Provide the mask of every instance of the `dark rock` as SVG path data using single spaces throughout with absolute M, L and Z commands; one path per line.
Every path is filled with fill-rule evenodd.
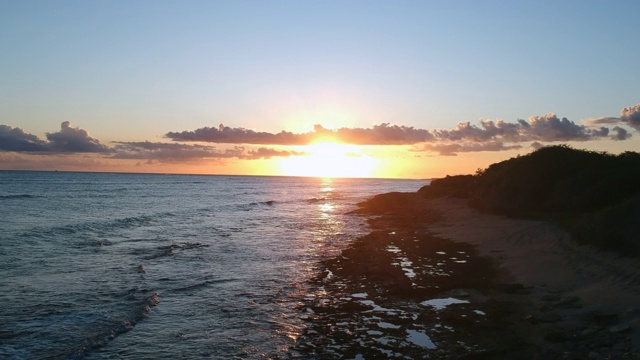
M 546 293 L 541 297 L 541 301 L 550 302 L 556 302 L 561 300 L 561 299 L 560 295 L 551 293 Z
M 561 316 L 558 313 L 554 312 L 549 312 L 539 316 L 537 320 L 543 323 L 553 323 L 557 322 L 561 320 Z
M 588 321 L 590 321 L 599 325 L 608 325 L 613 324 L 618 321 L 618 315 L 614 313 L 607 313 L 600 311 L 593 311 L 586 315 Z
M 525 289 L 524 285 L 520 283 L 504 283 L 506 284 L 502 284 L 498 285 L 498 289 L 503 292 L 509 294 L 514 294 L 524 289 Z
M 568 336 L 563 331 L 557 330 L 553 330 L 548 332 L 547 332 L 544 337 L 545 340 L 556 343 L 560 343 L 565 342 L 568 340 Z
M 614 344 L 613 350 L 618 351 L 624 351 L 626 348 L 626 344 L 623 342 L 618 342 L 615 346 Z
M 553 305 L 554 308 L 563 309 L 571 309 L 580 308 L 581 306 L 579 303 L 580 299 L 579 298 L 575 296 L 571 296 L 571 297 L 564 298 L 558 302 Z
M 627 324 L 619 324 L 609 328 L 609 331 L 612 333 L 625 333 L 631 330 L 630 326 Z
M 601 355 L 598 352 L 592 351 L 587 355 L 588 359 L 601 359 Z

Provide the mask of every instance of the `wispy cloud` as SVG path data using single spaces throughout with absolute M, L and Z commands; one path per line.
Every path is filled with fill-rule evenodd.
M 471 152 L 502 151 L 522 148 L 522 145 L 514 144 L 509 145 L 499 141 L 491 141 L 489 142 L 463 142 L 441 143 L 431 143 L 425 144 L 420 148 L 413 150 L 416 151 L 423 151 L 436 152 L 444 156 L 455 156 L 459 153 L 464 152 Z
M 150 142 L 146 141 L 144 142 L 114 142 L 113 158 L 122 159 L 140 159 L 171 163 L 186 161 L 213 159 L 224 159 L 233 158 L 254 160 L 261 159 L 268 159 L 274 157 L 287 157 L 295 155 L 302 155 L 305 153 L 299 152 L 273 149 L 269 148 L 247 149 L 242 146 L 235 146 L 229 149 L 219 150 L 213 146 L 193 144 Z

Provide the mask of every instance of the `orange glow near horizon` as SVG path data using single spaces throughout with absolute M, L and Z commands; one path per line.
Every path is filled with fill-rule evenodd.
M 358 146 L 345 144 L 324 142 L 306 146 L 300 150 L 310 154 L 306 156 L 294 156 L 287 158 L 280 159 L 280 167 L 282 174 L 290 176 L 300 176 L 334 178 L 354 177 L 356 178 L 371 177 L 378 161 L 374 158 L 361 152 Z

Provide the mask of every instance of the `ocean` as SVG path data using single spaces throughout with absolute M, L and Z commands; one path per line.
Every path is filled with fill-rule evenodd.
M 204 358 L 213 359 L 260 359 L 289 357 L 289 351 L 305 328 L 304 316 L 299 309 L 302 299 L 313 290 L 308 280 L 315 274 L 319 261 L 336 255 L 353 239 L 367 233 L 366 218 L 347 214 L 359 202 L 379 193 L 395 191 L 417 191 L 426 181 L 412 180 L 172 175 L 0 171 L 0 359 L 178 359 Z

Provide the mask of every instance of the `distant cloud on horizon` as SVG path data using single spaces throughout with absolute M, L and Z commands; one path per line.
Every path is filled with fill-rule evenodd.
M 222 124 L 217 127 L 204 127 L 193 131 L 169 132 L 164 136 L 174 141 L 192 142 L 206 142 L 224 144 L 307 145 L 322 141 L 333 141 L 357 145 L 411 145 L 424 144 L 421 151 L 437 152 L 442 155 L 454 155 L 459 152 L 502 151 L 521 148 L 518 144 L 526 142 L 549 143 L 553 142 L 588 141 L 606 138 L 617 141 L 627 140 L 632 136 L 627 130 L 619 126 L 609 128 L 604 126 L 594 127 L 603 124 L 618 124 L 623 121 L 640 131 L 640 105 L 623 109 L 623 118 L 627 115 L 627 121 L 616 118 L 605 118 L 586 121 L 586 125 L 580 125 L 566 118 L 560 118 L 553 113 L 530 117 L 528 121 L 520 119 L 515 122 L 506 122 L 502 120 L 480 120 L 479 126 L 469 122 L 459 123 L 455 128 L 430 130 L 385 123 L 368 128 L 340 128 L 335 130 L 327 129 L 320 125 L 315 125 L 313 131 L 299 134 L 283 131 L 279 133 L 258 132 L 249 129 L 228 127 Z M 635 120 L 639 127 L 633 126 Z
M 105 158 L 149 160 L 159 162 L 175 162 L 193 160 L 234 158 L 249 160 L 308 155 L 302 151 L 276 149 L 267 147 L 248 148 L 243 145 L 302 146 L 324 141 L 339 142 L 356 145 L 413 145 L 413 152 L 433 152 L 448 156 L 464 152 L 503 151 L 522 148 L 524 143 L 533 143 L 529 146 L 539 147 L 552 142 L 588 141 L 606 138 L 616 141 L 624 141 L 632 136 L 623 125 L 640 132 L 640 104 L 621 109 L 621 117 L 607 117 L 585 120 L 583 126 L 565 118 L 560 118 L 553 113 L 530 117 L 528 121 L 520 119 L 514 122 L 481 119 L 477 125 L 466 121 L 450 129 L 421 129 L 407 126 L 384 123 L 367 128 L 350 128 L 328 129 L 320 125 L 315 125 L 312 131 L 298 134 L 282 131 L 278 133 L 260 132 L 249 129 L 229 127 L 221 124 L 217 127 L 204 127 L 192 131 L 170 132 L 164 135 L 170 142 L 126 142 L 114 141 L 112 147 L 103 144 L 80 127 L 72 127 L 69 121 L 62 122 L 58 132 L 46 133 L 46 141 L 15 126 L 0 125 L 0 152 L 12 152 L 45 155 L 56 154 L 89 153 L 103 154 Z M 235 145 L 231 148 L 219 149 L 210 145 L 184 143 L 197 142 Z M 612 128 L 600 125 L 614 125 Z
M 417 129 L 412 127 L 384 124 L 375 125 L 371 128 L 342 128 L 335 130 L 326 129 L 321 125 L 315 125 L 313 131 L 307 133 L 297 134 L 285 131 L 277 133 L 259 132 L 249 129 L 229 127 L 221 124 L 217 127 L 206 127 L 197 129 L 193 131 L 171 132 L 167 133 L 164 137 L 177 141 L 185 141 L 236 144 L 275 145 L 308 145 L 320 141 L 337 141 L 357 145 L 399 145 L 420 143 L 434 140 L 434 136 L 429 130 Z
M 142 142 L 114 142 L 114 146 L 115 154 L 112 158 L 123 159 L 136 159 L 155 160 L 159 162 L 176 162 L 188 160 L 215 159 L 223 159 L 234 158 L 251 160 L 264 159 L 268 159 L 274 157 L 286 157 L 303 155 L 306 153 L 293 151 L 279 150 L 261 147 L 254 150 L 248 150 L 242 146 L 235 146 L 229 149 L 219 150 L 213 146 L 194 144 L 169 143 L 151 142 L 146 141 Z

